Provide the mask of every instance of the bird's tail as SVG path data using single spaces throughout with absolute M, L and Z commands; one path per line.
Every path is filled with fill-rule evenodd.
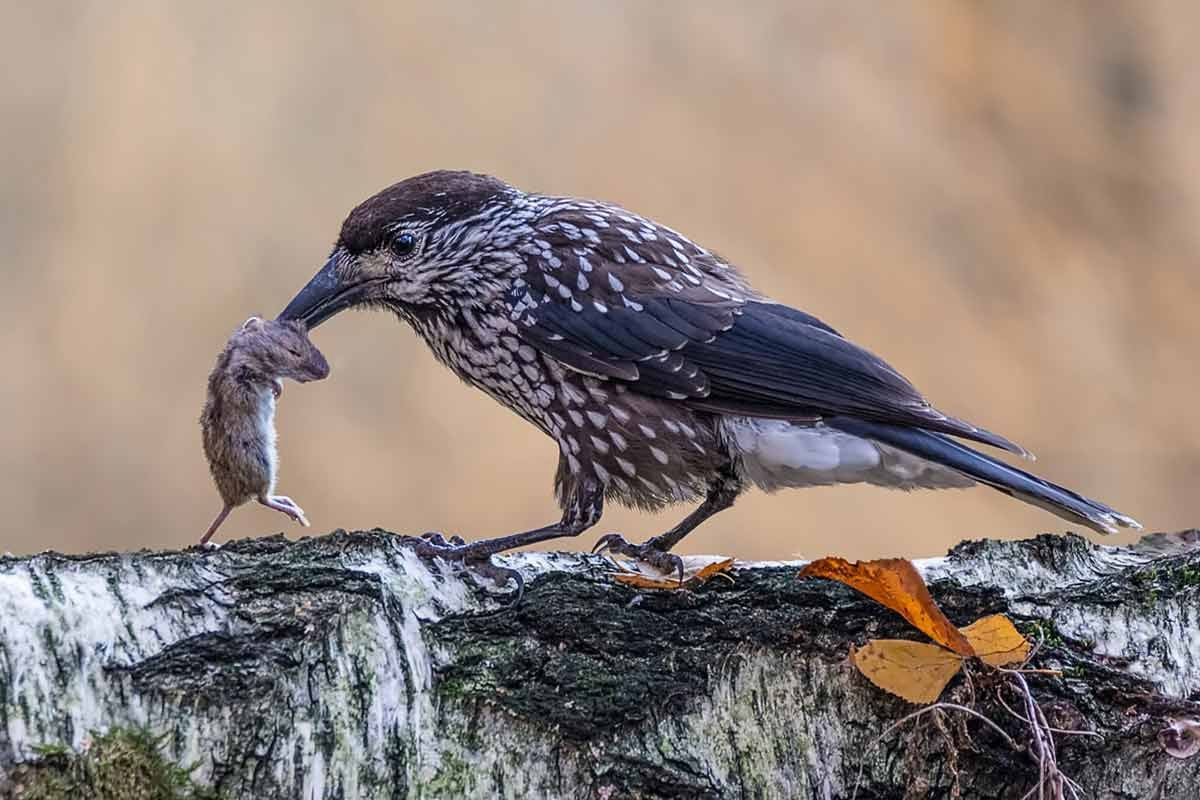
M 1085 525 L 1101 533 L 1115 533 L 1119 527 L 1142 528 L 1137 521 L 1107 506 L 972 449 L 946 435 L 919 429 L 840 417 L 825 420 L 829 426 L 857 436 L 878 441 L 932 462 L 952 468 L 982 483 L 1023 501 L 1040 507 L 1062 518 Z

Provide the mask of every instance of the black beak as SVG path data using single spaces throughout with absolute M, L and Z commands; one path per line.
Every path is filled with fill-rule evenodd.
M 339 312 L 348 308 L 355 304 L 365 287 L 361 284 L 349 286 L 342 286 L 336 274 L 337 254 L 335 253 L 327 262 L 299 292 L 279 315 L 280 320 L 302 320 L 310 330 Z

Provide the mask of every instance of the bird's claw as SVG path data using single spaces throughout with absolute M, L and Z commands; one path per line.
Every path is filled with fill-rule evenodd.
M 440 547 L 462 546 L 466 544 L 462 538 L 456 535 L 452 535 L 448 541 L 440 532 L 430 531 L 421 535 L 420 538 Z
M 677 574 L 681 586 L 684 581 L 684 563 L 679 556 L 659 549 L 653 545 L 653 538 L 645 543 L 636 545 L 629 543 L 621 534 L 613 532 L 606 534 L 600 538 L 592 549 L 592 553 L 601 554 L 607 552 L 623 555 L 647 564 L 666 575 Z
M 510 607 L 514 608 L 520 604 L 525 590 L 525 581 L 521 573 L 514 569 L 503 567 L 493 563 L 488 556 L 482 559 L 464 562 L 464 570 L 492 580 L 498 586 L 506 586 L 510 580 L 514 582 L 516 587 Z
M 412 536 L 401 537 L 400 542 L 403 546 L 411 547 L 418 556 L 431 559 L 439 558 L 452 563 L 460 564 L 465 572 L 491 580 L 498 586 L 507 585 L 511 580 L 515 583 L 516 589 L 511 607 L 517 606 L 523 597 L 525 585 L 524 579 L 519 571 L 494 564 L 491 560 L 491 553 L 475 553 L 472 545 L 466 544 L 462 538 L 455 535 L 447 541 L 443 535 L 437 532 L 428 532 L 418 537 Z

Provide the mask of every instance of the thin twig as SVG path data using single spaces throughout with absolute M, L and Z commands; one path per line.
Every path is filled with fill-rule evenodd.
M 1038 637 L 1036 642 L 1032 646 L 1022 665 L 1031 663 L 1044 645 L 1045 637 L 1045 633 L 1043 627 L 1039 624 L 1037 628 Z
M 969 694 L 971 705 L 974 705 L 976 701 L 976 693 L 972 671 L 967 665 L 965 659 L 961 671 L 962 675 L 963 674 Z
M 1065 735 L 1082 736 L 1091 736 L 1096 738 L 1103 739 L 1103 735 L 1095 731 L 1064 729 L 1056 728 L 1047 725 L 1043 728 L 1052 733 Z M 1012 708 L 1004 699 L 1001 693 L 997 690 L 996 697 L 997 700 L 1011 716 L 1026 724 L 1031 725 L 1035 723 Z
M 1039 782 L 1022 800 L 1033 796 L 1035 790 L 1039 798 L 1045 799 L 1047 787 L 1052 791 L 1052 800 L 1065 800 L 1068 792 L 1072 798 L 1079 798 L 1082 792 L 1080 785 L 1060 770 L 1057 760 L 1057 751 L 1051 728 L 1043 711 L 1035 699 L 1030 688 L 1021 671 L 1000 668 L 1001 672 L 1011 675 L 1014 682 L 1019 688 L 1026 710 L 1025 721 L 1029 724 L 1034 748 L 1032 753 L 1039 763 Z M 1000 700 L 1014 716 L 1021 717 L 1017 713 Z
M 994 721 L 971 707 L 955 703 L 939 702 L 910 713 L 890 725 L 869 743 L 860 764 L 851 798 L 855 800 L 864 774 L 867 754 L 898 728 L 931 712 L 958 711 L 980 720 L 998 733 L 1013 751 L 1028 751 L 1038 766 L 1038 778 L 1036 783 L 1020 800 L 1029 800 L 1035 796 L 1040 800 L 1078 800 L 1084 793 L 1080 784 L 1062 772 L 1058 764 L 1055 734 L 1103 738 L 1102 734 L 1092 731 L 1070 730 L 1051 727 L 1045 714 L 1033 694 L 1025 675 L 1045 675 L 1061 677 L 1061 670 L 1026 667 L 1044 644 L 1044 633 L 1039 627 L 1038 638 L 1026 660 L 1017 668 L 993 667 L 999 672 L 1011 677 L 1007 685 L 1017 691 L 1024 707 L 1024 713 L 1020 713 L 1006 702 L 1003 696 L 1003 686 L 996 691 L 996 698 L 1007 713 L 1028 727 L 1030 736 L 1029 747 L 1020 745 Z M 964 664 L 967 686 L 973 703 L 975 699 L 974 680 Z
M 966 706 L 947 702 L 939 702 L 917 710 L 901 718 L 881 732 L 868 746 L 868 751 L 879 745 L 882 741 L 896 729 L 933 711 L 953 710 L 967 714 L 980 720 L 996 731 L 1009 745 L 1013 749 L 1019 752 L 1022 748 L 1002 728 L 989 718 L 977 711 Z M 865 754 L 861 760 L 852 797 L 855 800 L 861 781 L 865 767 Z

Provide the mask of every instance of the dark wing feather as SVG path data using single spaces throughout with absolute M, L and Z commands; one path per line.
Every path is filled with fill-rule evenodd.
M 692 401 L 693 406 L 707 410 L 751 416 L 790 418 L 795 414 L 843 415 L 892 424 L 909 425 L 975 440 L 1022 455 L 1029 453 L 1005 438 L 939 412 L 931 406 L 908 380 L 877 356 L 838 335 L 828 326 L 812 324 L 812 316 L 774 303 L 751 302 L 745 305 L 733 328 L 710 342 L 691 344 L 682 352 L 708 376 L 711 388 L 710 396 Z
M 751 296 L 744 283 L 726 264 L 664 228 L 654 227 L 655 237 L 624 235 L 617 247 L 600 238 L 597 245 L 581 246 L 577 239 L 554 241 L 557 248 L 569 247 L 575 258 L 556 258 L 552 268 L 536 259 L 508 300 L 521 338 L 576 371 L 628 382 L 640 392 L 680 400 L 701 411 L 805 421 L 840 415 L 896 425 L 908 425 L 969 438 L 1021 454 L 1026 452 L 1008 440 L 936 411 L 906 378 L 877 356 L 851 342 L 812 315 Z

